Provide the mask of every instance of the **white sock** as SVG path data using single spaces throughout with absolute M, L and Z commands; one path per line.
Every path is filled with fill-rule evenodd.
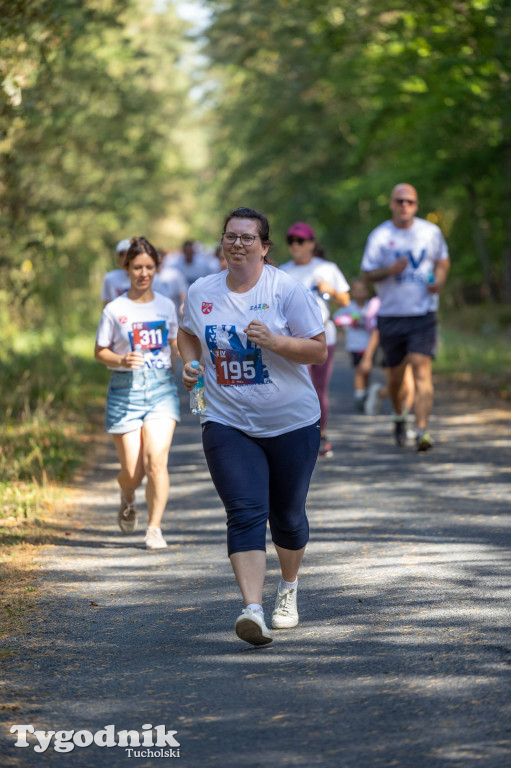
M 246 605 L 246 609 L 257 610 L 263 613 L 263 609 L 261 605 L 259 604 L 253 603 Z
M 367 396 L 366 395 L 367 393 L 365 389 L 360 389 L 362 390 L 355 390 L 354 395 L 355 399 L 358 400 L 362 399 Z
M 294 589 L 297 590 L 298 579 L 297 577 L 293 582 L 288 582 L 281 578 L 279 585 L 279 591 Z

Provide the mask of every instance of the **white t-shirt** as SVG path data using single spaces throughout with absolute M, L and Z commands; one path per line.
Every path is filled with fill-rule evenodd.
M 230 291 L 226 284 L 227 270 L 198 280 L 190 287 L 184 306 L 180 328 L 200 339 L 205 372 L 206 415 L 200 421 L 213 421 L 232 426 L 253 436 L 270 437 L 314 424 L 320 417 L 319 402 L 306 366 L 291 361 L 249 341 L 244 330 L 252 319 L 259 319 L 275 334 L 311 339 L 324 331 L 320 313 L 313 296 L 296 281 L 273 267 L 265 265 L 257 284 L 250 290 L 242 294 Z
M 397 228 L 391 220 L 384 222 L 369 235 L 362 259 L 361 270 L 368 271 L 389 266 L 399 257 L 408 257 L 409 264 L 402 274 L 388 277 L 375 283 L 375 289 L 381 300 L 379 316 L 420 316 L 436 310 L 438 306 L 438 295 L 430 293 L 427 289 L 428 283 L 433 281 L 436 262 L 448 259 L 449 255 L 447 245 L 439 227 L 429 221 L 419 218 L 415 218 L 411 227 L 404 229 Z
M 187 262 L 184 254 L 180 253 L 176 255 L 167 254 L 164 260 L 163 269 L 169 267 L 173 267 L 177 269 L 183 274 L 188 286 L 195 282 L 198 279 L 218 272 L 221 267 L 217 258 L 203 253 L 194 253 L 193 258 L 191 262 Z
M 345 327 L 345 347 L 347 351 L 354 352 L 361 352 L 365 351 L 368 345 L 372 330 L 367 320 L 367 316 L 370 302 L 368 300 L 362 307 L 355 301 L 351 301 L 349 305 L 340 309 L 334 314 L 334 318 L 345 316 L 352 318 L 352 324 Z
M 171 359 L 169 341 L 177 336 L 178 325 L 176 312 L 173 301 L 155 292 L 152 302 L 142 303 L 134 302 L 125 295 L 121 296 L 107 304 L 104 309 L 97 330 L 96 341 L 99 346 L 107 348 L 120 355 L 125 355 L 134 350 L 135 344 L 141 343 L 146 368 L 171 368 Z M 126 371 L 131 369 L 122 367 L 116 367 L 111 370 Z
M 165 266 L 155 275 L 152 286 L 153 290 L 171 299 L 174 303 L 178 312 L 181 304 L 181 296 L 188 290 L 188 284 L 182 273 L 176 268 L 169 266 Z
M 316 287 L 319 281 L 325 280 L 339 293 L 349 292 L 349 286 L 344 276 L 336 264 L 314 256 L 309 263 L 302 265 L 297 265 L 292 260 L 281 265 L 280 269 L 291 275 L 313 293 L 321 312 L 328 346 L 335 345 L 337 338 L 336 327 L 330 318 L 330 309 L 328 300 L 324 300 Z
M 131 282 L 125 269 L 115 269 L 107 273 L 104 278 L 101 295 L 102 302 L 110 302 L 127 291 L 131 287 Z
M 175 304 L 179 305 L 180 299 L 180 295 L 187 290 L 188 285 L 182 274 L 176 269 L 169 268 L 164 272 L 155 274 L 152 283 L 152 289 L 157 292 L 173 300 Z M 131 281 L 125 269 L 118 269 L 108 272 L 105 276 L 103 284 L 101 297 L 103 302 L 109 302 L 127 292 L 131 286 Z

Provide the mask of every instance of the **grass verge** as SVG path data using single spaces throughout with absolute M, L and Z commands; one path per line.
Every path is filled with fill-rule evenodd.
M 87 459 L 103 429 L 102 418 L 108 372 L 92 358 L 93 337 L 84 337 L 70 341 L 28 335 L 16 338 L 16 344 L 3 353 L 1 363 L 0 411 L 7 415 L 0 428 L 0 639 L 22 627 L 27 614 L 32 608 L 36 594 L 35 580 L 38 554 L 41 547 L 60 540 L 67 534 L 69 506 L 77 492 L 68 485 L 77 470 Z
M 511 403 L 511 307 L 505 306 L 496 307 L 484 305 L 450 312 L 440 319 L 439 347 L 438 354 L 434 367 L 435 374 L 454 383 L 458 383 L 483 395 L 498 398 L 502 404 Z

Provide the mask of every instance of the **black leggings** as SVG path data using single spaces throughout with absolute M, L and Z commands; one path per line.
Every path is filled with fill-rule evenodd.
M 266 550 L 266 530 L 268 519 L 273 541 L 277 546 L 290 550 L 299 550 L 305 546 L 309 537 L 309 527 L 305 509 L 305 504 L 311 476 L 317 459 L 320 439 L 320 428 L 318 423 L 274 437 L 260 438 L 250 436 L 235 428 L 214 422 L 206 422 L 203 426 L 203 447 L 213 482 L 226 510 L 228 534 L 228 555 L 241 551 Z

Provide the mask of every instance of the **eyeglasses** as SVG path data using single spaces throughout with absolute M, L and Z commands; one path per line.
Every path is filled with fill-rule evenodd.
M 239 237 L 242 246 L 252 246 L 255 241 L 256 237 L 261 237 L 251 234 L 245 233 L 240 235 L 230 232 L 223 232 L 222 235 L 222 240 L 228 244 L 232 245 L 235 244 Z
M 418 200 L 400 198 L 396 198 L 393 200 L 399 204 L 403 204 L 405 203 L 409 205 L 416 205 Z
M 287 239 L 287 243 L 290 245 L 294 243 L 299 243 L 297 244 L 302 245 L 305 241 L 305 239 L 297 236 L 288 236 Z

